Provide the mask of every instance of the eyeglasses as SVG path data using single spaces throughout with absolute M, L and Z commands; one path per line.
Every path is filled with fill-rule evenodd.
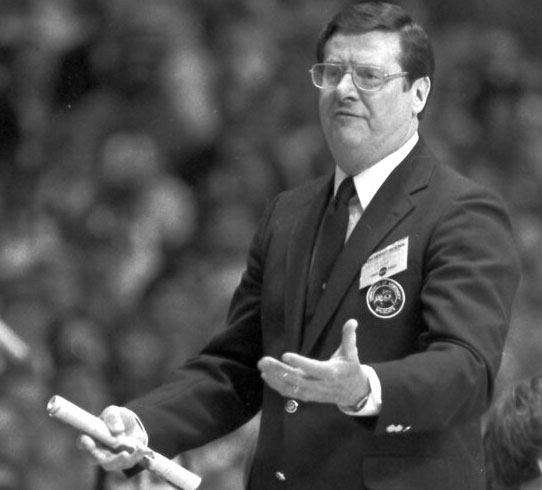
M 334 89 L 341 81 L 346 73 L 351 73 L 354 85 L 360 90 L 368 92 L 375 92 L 381 90 L 385 83 L 389 80 L 407 75 L 409 72 L 400 72 L 391 74 L 387 74 L 379 67 L 367 65 L 351 65 L 332 63 L 319 63 L 312 66 L 310 70 L 313 84 L 317 87 L 323 89 Z

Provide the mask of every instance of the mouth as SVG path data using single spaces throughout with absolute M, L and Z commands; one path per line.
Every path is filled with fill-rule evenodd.
M 353 112 L 346 110 L 339 110 L 335 112 L 335 116 L 338 117 L 358 118 L 360 117 L 359 115 Z

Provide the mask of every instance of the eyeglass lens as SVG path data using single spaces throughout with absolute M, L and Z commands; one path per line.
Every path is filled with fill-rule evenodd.
M 342 80 L 349 67 L 345 65 L 325 64 L 314 65 L 313 71 L 313 80 L 316 85 L 322 88 L 335 88 Z M 384 76 L 379 68 L 366 66 L 353 66 L 352 69 L 354 82 L 359 88 L 367 90 L 378 90 L 382 85 L 384 80 Z

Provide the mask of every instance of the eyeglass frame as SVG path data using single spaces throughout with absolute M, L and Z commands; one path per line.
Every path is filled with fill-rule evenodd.
M 340 63 L 326 63 L 316 63 L 308 70 L 311 75 L 311 79 L 314 86 L 320 89 L 327 90 L 335 89 L 346 74 L 350 73 L 352 77 L 352 81 L 356 88 L 362 91 L 374 93 L 380 91 L 389 80 L 409 75 L 407 71 L 392 73 L 384 73 L 381 67 L 374 65 L 352 65 Z M 346 68 L 337 84 L 332 87 L 326 87 L 317 85 L 314 78 L 314 69 L 318 66 L 334 66 Z M 381 82 L 379 87 L 374 89 L 368 89 L 359 86 L 356 80 L 354 68 L 356 67 L 373 68 L 381 72 Z

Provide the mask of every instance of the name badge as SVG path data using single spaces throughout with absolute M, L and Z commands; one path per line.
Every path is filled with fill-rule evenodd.
M 381 279 L 390 277 L 398 273 L 407 269 L 408 249 L 408 237 L 405 237 L 376 252 L 371 255 L 362 267 L 360 275 L 359 288 L 362 289 L 373 284 Z

